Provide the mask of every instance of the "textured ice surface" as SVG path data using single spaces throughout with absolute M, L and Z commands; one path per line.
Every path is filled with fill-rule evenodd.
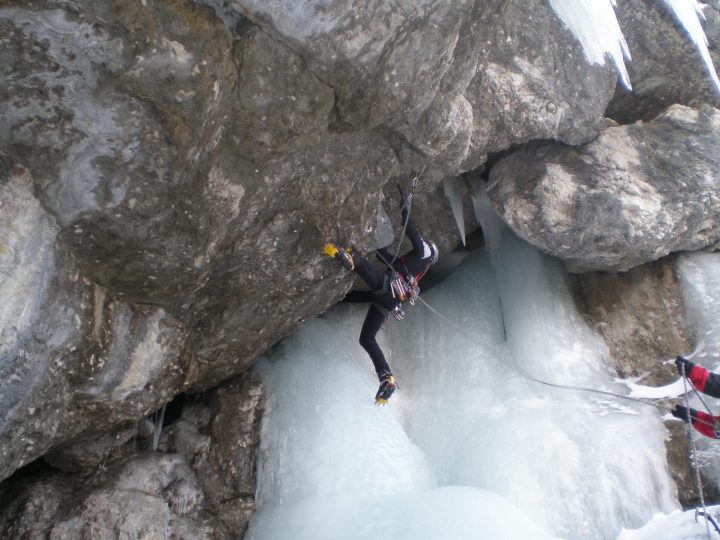
M 444 195 L 448 198 L 455 221 L 458 228 L 459 236 L 464 246 L 465 244 L 465 227 L 462 196 L 460 190 L 461 177 L 448 177 L 443 181 Z
M 341 305 L 282 343 L 261 368 L 270 396 L 263 427 L 257 512 L 248 534 L 248 539 L 361 538 L 579 538 L 588 539 L 615 538 L 622 528 L 637 529 L 658 513 L 677 509 L 663 451 L 666 432 L 654 409 L 601 396 L 545 387 L 521 377 L 517 368 L 550 381 L 627 392 L 625 387 L 612 381 L 604 366 L 607 352 L 601 340 L 581 322 L 568 293 L 562 267 L 515 238 L 492 239 L 488 239 L 496 248 L 494 265 L 485 253 L 470 254 L 448 280 L 421 296 L 428 303 L 409 307 L 406 321 L 390 321 L 379 336 L 401 387 L 386 408 L 372 405 L 377 382 L 369 359 L 356 342 L 367 305 Z M 488 229 L 505 236 L 504 225 L 483 219 Z
M 657 514 L 642 528 L 635 530 L 623 530 L 617 540 L 708 540 L 708 530 L 704 519 L 700 516 L 696 521 L 694 509 L 684 512 L 677 510 L 667 514 Z M 720 519 L 720 506 L 707 507 L 708 512 L 716 520 Z M 716 538 L 717 533 L 711 526 L 709 538 Z

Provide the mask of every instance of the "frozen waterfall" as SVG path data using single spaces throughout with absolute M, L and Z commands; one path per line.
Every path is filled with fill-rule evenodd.
M 566 285 L 563 267 L 514 236 L 480 198 L 476 204 L 493 254 L 476 253 L 468 257 L 448 280 L 421 296 L 432 308 L 419 304 L 409 309 L 405 322 L 391 321 L 379 336 L 401 386 L 386 408 L 372 404 L 377 382 L 369 358 L 356 342 L 367 305 L 341 304 L 282 343 L 260 366 L 269 394 L 259 461 L 258 507 L 246 539 L 469 539 L 616 538 L 622 528 L 639 528 L 656 513 L 675 510 L 674 487 L 666 469 L 664 450 L 665 429 L 652 408 L 600 396 L 544 387 L 521 377 L 517 368 L 542 379 L 623 392 L 605 370 L 607 352 L 601 339 L 588 328 L 575 310 Z

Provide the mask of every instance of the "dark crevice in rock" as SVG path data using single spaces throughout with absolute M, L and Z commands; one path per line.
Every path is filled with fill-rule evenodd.
M 478 174 L 486 183 L 489 182 L 492 169 L 501 160 L 523 150 L 530 150 L 534 148 L 538 148 L 550 144 L 561 144 L 565 146 L 572 146 L 565 143 L 551 139 L 534 139 L 530 141 L 514 144 L 509 147 L 499 151 L 488 153 L 484 165 L 480 170 L 469 174 Z
M 6 479 L 0 482 L 0 486 L 2 489 L 0 492 L 0 509 L 5 505 L 1 504 L 5 501 L 1 497 L 7 493 L 7 488 L 9 487 L 22 485 L 24 479 L 45 475 L 59 470 L 48 463 L 41 457 L 19 468 L 10 476 Z
M 0 152 L 0 185 L 5 184 L 8 180 L 15 165 L 12 159 Z
M 194 0 L 198 3 L 204 4 L 213 8 L 217 16 L 230 33 L 237 39 L 243 39 L 250 32 L 254 31 L 257 27 L 252 21 L 230 6 L 228 2 L 223 0 Z
M 187 393 L 180 393 L 164 406 L 164 409 L 162 427 L 164 428 L 172 424 L 181 417 L 185 403 L 189 399 Z M 157 418 L 158 410 L 153 414 Z
M 339 96 L 336 89 L 331 87 L 333 91 L 333 103 L 332 108 L 329 114 L 328 123 L 328 129 L 330 132 L 341 133 L 352 131 L 354 128 L 351 123 L 344 119 L 338 105 Z

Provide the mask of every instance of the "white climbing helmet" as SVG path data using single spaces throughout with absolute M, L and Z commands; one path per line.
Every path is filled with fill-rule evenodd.
M 434 242 L 430 241 L 425 242 L 427 249 L 423 251 L 427 252 L 429 250 L 430 253 L 426 255 L 422 258 L 432 257 L 431 258 L 430 264 L 435 264 L 438 260 L 439 256 L 439 252 L 437 246 Z

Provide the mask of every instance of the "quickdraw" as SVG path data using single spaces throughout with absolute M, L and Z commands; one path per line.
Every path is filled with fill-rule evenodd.
M 390 278 L 390 289 L 393 297 L 403 302 L 410 300 L 409 301 L 411 305 L 415 305 L 420 293 L 420 289 L 418 281 L 411 274 L 407 280 L 400 273 L 393 273 Z
M 414 306 L 419 296 L 420 292 L 420 287 L 418 282 L 414 276 L 410 275 L 408 282 L 406 283 L 406 287 L 408 291 L 410 304 Z
M 402 276 L 398 273 L 393 273 L 390 277 L 390 288 L 393 298 L 396 298 L 402 302 L 406 301 L 410 293 L 408 285 Z

